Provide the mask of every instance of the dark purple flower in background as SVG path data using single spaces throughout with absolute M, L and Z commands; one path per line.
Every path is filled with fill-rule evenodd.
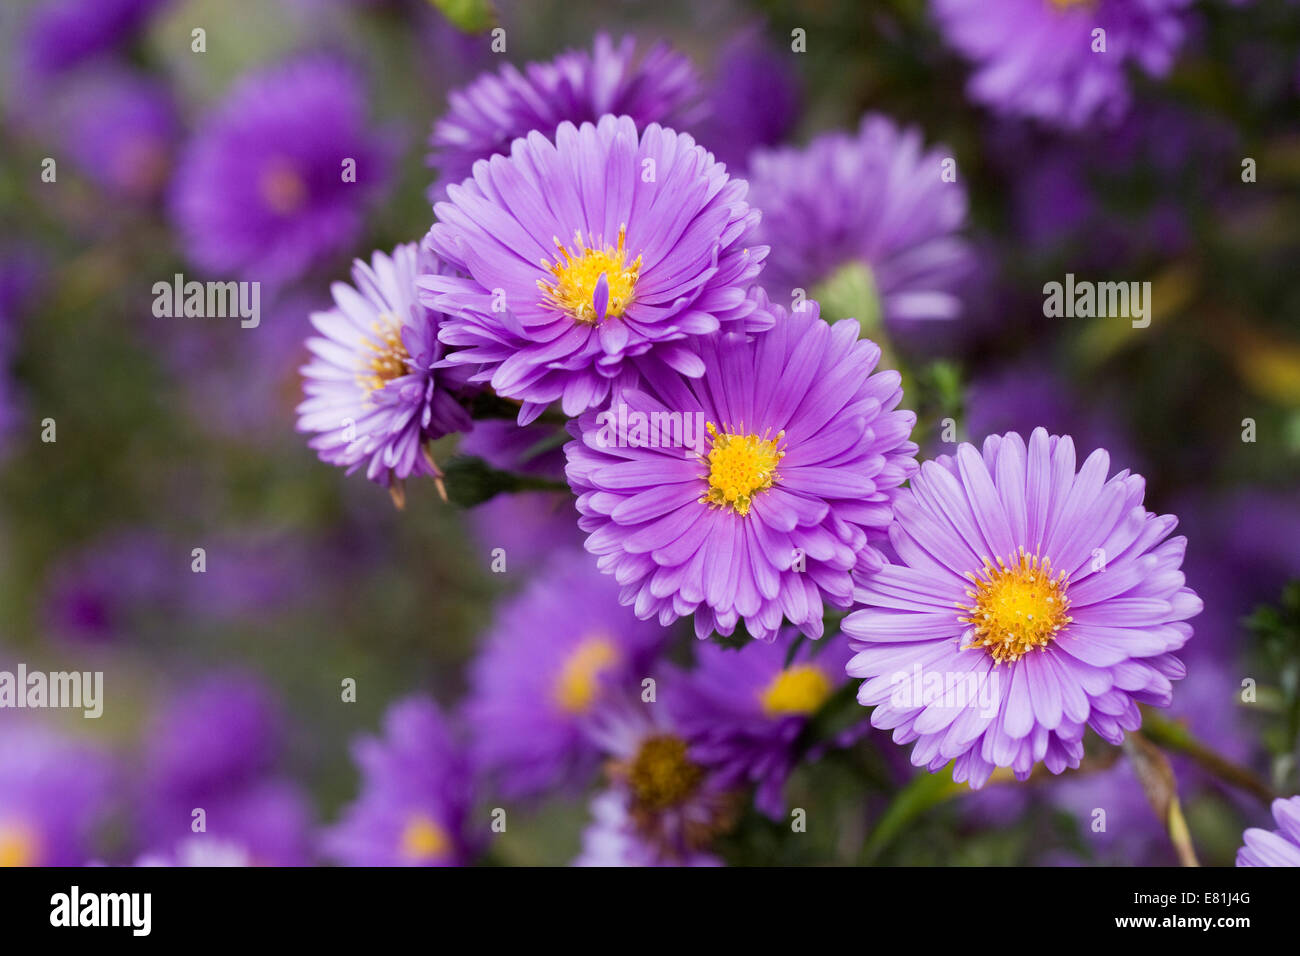
M 118 69 L 95 72 L 77 80 L 62 98 L 57 123 L 62 142 L 79 170 L 100 187 L 129 199 L 148 200 L 160 194 L 171 171 L 173 153 L 182 132 L 176 106 L 167 86 L 143 74 Z
M 7 716 L 0 728 L 0 866 L 81 866 L 92 860 L 95 833 L 109 811 L 113 768 L 108 755 L 95 746 L 63 737 L 46 727 Z
M 573 865 L 602 867 L 629 866 L 717 866 L 722 862 L 710 853 L 712 842 L 735 824 L 740 803 L 714 773 L 695 756 L 682 728 L 673 720 L 672 709 L 661 703 L 642 704 L 619 701 L 604 705 L 587 725 L 593 742 L 608 759 L 605 766 L 611 785 L 591 802 L 593 821 L 584 832 L 582 851 Z
M 360 236 L 366 205 L 387 177 L 390 149 L 389 139 L 368 126 L 365 90 L 351 68 L 327 58 L 311 58 L 273 66 L 244 76 L 203 123 L 183 152 L 173 184 L 171 203 L 175 226 L 191 262 L 206 272 L 274 283 L 294 278 L 319 261 L 350 249 Z
M 1096 119 L 1116 120 L 1128 109 L 1130 98 L 1127 69 L 1135 65 L 1154 77 L 1167 75 L 1187 30 L 1182 16 L 1193 0 L 934 0 L 933 14 L 946 41 L 975 65 L 968 87 L 970 99 L 1002 113 L 1032 118 L 1054 125 L 1077 129 Z
M 896 501 L 889 540 L 901 563 L 888 565 L 857 589 L 854 599 L 867 606 L 847 616 L 842 626 L 857 654 L 848 665 L 849 676 L 865 679 L 857 695 L 877 728 L 892 730 L 896 744 L 914 743 L 911 762 L 935 772 L 954 760 L 954 779 L 980 788 L 997 767 L 1009 767 L 1023 780 L 1040 761 L 1054 774 L 1079 765 L 1087 726 L 1113 745 L 1142 723 L 1138 703 L 1169 706 L 1173 681 L 1185 676 L 1184 664 L 1174 655 L 1188 640 L 1203 602 L 1185 585 L 1181 567 L 1187 539 L 1170 536 L 1177 519 L 1148 512 L 1143 505 L 1145 480 L 1124 470 L 1108 479 L 1109 455 L 1097 449 L 1076 472 L 1074 443 L 1038 428 L 1027 443 L 1014 432 L 927 462 Z
M 353 285 L 335 283 L 331 289 L 336 307 L 310 317 L 320 336 L 307 339 L 312 359 L 302 370 L 306 398 L 298 407 L 298 431 L 316 434 L 308 441 L 324 461 L 347 468 L 349 474 L 364 466 L 368 479 L 400 491 L 400 482 L 411 475 L 440 475 L 425 443 L 444 435 L 469 428 L 471 421 L 459 398 L 468 373 L 457 369 L 435 369 L 444 353 L 437 336 L 442 317 L 416 300 L 416 276 L 443 272 L 443 266 L 413 243 L 397 247 L 391 256 L 376 251 L 369 265 L 358 259 L 353 266 Z
M 468 814 L 473 799 L 469 759 L 433 701 L 415 696 L 392 705 L 385 716 L 383 738 L 364 737 L 354 745 L 354 758 L 362 773 L 361 793 L 324 837 L 323 848 L 327 856 L 349 866 L 454 866 L 468 864 L 474 851 L 467 834 Z
M 796 288 L 815 298 L 847 269 L 859 271 L 865 293 L 875 300 L 854 312 L 864 323 L 878 318 L 864 313 L 867 308 L 878 310 L 886 320 L 953 319 L 962 311 L 957 291 L 973 265 L 969 245 L 959 232 L 966 224 L 967 198 L 963 184 L 943 179 L 943 162 L 950 155 L 939 146 L 926 151 L 920 130 L 899 128 L 889 117 L 867 114 L 856 133 L 832 132 L 817 137 L 808 147 L 759 150 L 750 159 L 751 202 L 763 213 L 757 236 L 772 247 L 761 281 L 774 299 L 784 301 L 796 295 Z
M 209 676 L 177 690 L 154 714 L 144 739 L 139 821 L 140 832 L 151 853 L 165 854 L 197 832 L 243 849 L 256 865 L 304 865 L 310 861 L 311 811 L 304 792 L 281 775 L 281 760 L 286 739 L 283 713 L 271 690 L 251 673 L 230 672 Z
M 690 136 L 652 125 L 640 133 L 631 117 L 604 116 L 596 125 L 561 124 L 554 143 L 536 131 L 514 144 L 509 158 L 498 156 L 478 167 L 475 179 L 449 189 L 449 202 L 440 203 L 425 245 L 466 276 L 428 275 L 420 280 L 422 302 L 448 313 L 440 338 L 458 349 L 447 356 L 448 363 L 477 366 L 472 382 L 489 382 L 498 395 L 522 401 L 519 424 L 531 423 L 552 401 L 561 401 L 564 414 L 575 415 L 604 403 L 618 378 L 632 375 L 632 359 L 653 358 L 689 376 L 703 372 L 694 343 L 719 329 L 761 331 L 773 321 L 745 292 L 761 267 L 767 248 L 749 244 L 758 215 L 745 201 L 746 183 L 731 178 Z
M 696 651 L 696 667 L 682 677 L 671 698 L 677 721 L 690 742 L 693 755 L 716 771 L 719 781 L 729 787 L 756 785 L 755 806 L 774 820 L 785 817 L 784 785 L 799 759 L 816 759 L 818 752 L 800 754 L 795 748 L 806 725 L 836 690 L 847 682 L 843 667 L 852 655 L 846 640 L 839 635 L 817 644 L 805 641 L 786 663 L 799 632 L 786 628 L 774 642 L 751 641 L 738 649 L 728 649 L 714 643 L 701 644 Z M 870 729 L 864 718 L 861 730 Z
M 592 567 L 588 556 L 580 550 L 556 555 L 520 595 L 502 604 L 470 670 L 471 690 L 464 711 L 471 732 L 476 765 L 496 779 L 505 796 L 531 795 L 562 785 L 580 786 L 595 769 L 598 755 L 583 734 L 582 723 L 609 694 L 623 696 L 637 689 L 666 634 L 657 624 L 643 622 L 619 602 L 618 585 Z
M 1278 829 L 1271 831 L 1255 828 L 1247 829 L 1243 835 L 1244 846 L 1239 850 L 1236 859 L 1236 866 L 1263 867 L 1300 867 L 1300 795 L 1286 799 L 1276 799 L 1271 807 Z
M 53 566 L 45 586 L 43 622 L 53 638 L 94 643 L 112 642 L 131 636 L 146 615 L 173 617 L 183 604 L 181 597 L 186 582 L 180 575 L 190 575 L 188 550 L 171 547 L 162 537 L 145 529 L 111 533 L 65 555 Z
M 507 573 L 530 572 L 546 564 L 556 549 L 570 547 L 581 549 L 584 537 L 577 525 L 572 496 L 567 492 L 536 491 L 497 495 L 468 511 L 466 516 L 473 539 L 484 553 L 484 565 L 490 565 L 496 558 L 496 550 L 501 549 Z M 476 423 L 476 433 L 481 423 Z
M 783 51 L 768 42 L 761 27 L 741 30 L 722 47 L 715 62 L 707 99 L 709 106 L 706 117 L 698 126 L 700 141 L 735 174 L 746 168 L 749 155 L 755 148 L 772 146 L 783 140 L 795 126 L 800 102 L 800 90 L 789 49 Z
M 41 0 L 32 7 L 20 29 L 20 49 L 26 74 L 34 79 L 62 73 L 128 41 L 170 0 Z
M 668 126 L 688 126 L 697 111 L 690 108 L 699 96 L 699 81 L 690 61 L 664 44 L 654 46 L 638 60 L 633 36 L 623 37 L 617 46 L 603 33 L 596 36 L 592 51 L 567 51 L 548 62 L 527 64 L 522 71 L 508 63 L 495 73 L 485 73 L 469 85 L 448 95 L 448 113 L 435 123 L 429 142 L 431 149 L 427 164 L 439 170 L 439 179 L 430 190 L 430 201 L 442 200 L 448 186 L 468 178 L 476 161 L 510 153 L 512 141 L 535 131 L 552 138 L 559 124 L 595 122 L 607 114 L 630 116 L 640 129 L 654 122 Z
M 622 598 L 642 619 L 657 616 L 662 625 L 692 613 L 697 637 L 732 633 L 742 617 L 751 636 L 771 641 L 785 618 L 811 637 L 821 637 L 825 602 L 847 608 L 852 596 L 851 571 L 876 571 L 885 561 L 876 547 L 890 521 L 892 494 L 914 470 L 916 447 L 909 439 L 916 416 L 897 407 L 903 396 L 897 371 L 873 372 L 881 354 L 877 345 L 860 337 L 857 321 L 822 322 L 815 301 L 793 314 L 765 303 L 777 316 L 775 328 L 748 341 L 738 336 L 717 337 L 701 344 L 703 376 L 688 380 L 665 368 L 647 369 L 644 382 L 619 394 L 627 412 L 589 413 L 568 426 L 576 440 L 566 445 L 569 484 L 577 494 L 587 549 L 623 587 Z M 679 422 L 678 434 L 648 434 L 645 421 Z
M 23 399 L 10 374 L 10 366 L 19 342 L 25 312 L 43 285 L 47 270 L 45 257 L 36 247 L 21 243 L 5 242 L 0 248 L 0 461 L 9 450 L 23 414 Z

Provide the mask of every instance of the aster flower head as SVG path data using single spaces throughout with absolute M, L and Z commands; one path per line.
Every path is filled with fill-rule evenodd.
M 1276 799 L 1272 805 L 1273 815 L 1279 829 L 1272 831 L 1256 828 L 1247 829 L 1243 835 L 1244 845 L 1238 851 L 1235 864 L 1240 867 L 1300 867 L 1300 796 L 1294 796 L 1288 799 Z
M 313 359 L 302 369 L 306 399 L 298 406 L 298 431 L 314 434 L 309 443 L 326 462 L 347 468 L 349 474 L 364 466 L 368 479 L 393 488 L 409 475 L 440 475 L 426 449 L 427 441 L 471 427 L 469 416 L 458 398 L 466 376 L 458 369 L 435 369 L 444 352 L 437 336 L 442 316 L 417 302 L 415 284 L 418 274 L 442 271 L 441 263 L 412 244 L 398 246 L 391 255 L 376 251 L 369 264 L 357 259 L 353 268 L 353 284 L 335 283 L 332 287 L 335 308 L 311 315 L 312 323 L 320 334 L 306 342 Z
M 204 270 L 274 283 L 292 279 L 320 260 L 350 247 L 361 230 L 366 203 L 387 175 L 390 142 L 367 125 L 365 93 L 357 76 L 345 65 L 321 56 L 276 65 L 243 77 L 188 144 L 180 158 L 171 196 L 172 217 L 190 260 Z
M 96 827 L 106 816 L 112 791 L 113 767 L 107 755 L 95 747 L 66 738 L 42 726 L 26 722 L 6 721 L 0 731 L 0 866 L 82 866 L 92 857 L 91 849 Z
M 1192 635 L 1189 619 L 1201 611 L 1201 600 L 1185 585 L 1181 567 L 1187 539 L 1169 536 L 1177 522 L 1172 515 L 1157 516 L 1143 507 L 1145 480 L 1124 470 L 1107 479 L 1109 454 L 1095 450 L 1077 470 L 1074 442 L 1038 428 L 1026 443 L 1017 432 L 987 438 L 981 450 L 967 444 L 924 465 L 895 503 L 889 541 L 900 559 L 861 584 L 854 596 L 865 607 L 847 616 L 842 626 L 856 652 L 846 669 L 850 676 L 863 679 L 858 702 L 873 707 L 872 725 L 893 731 L 895 743 L 914 743 L 911 762 L 935 772 L 952 761 L 955 779 L 982 787 L 996 767 L 1008 767 L 1023 780 L 1040 761 L 1054 774 L 1079 765 L 1087 726 L 1115 745 L 1142 723 L 1138 704 L 1169 705 L 1173 681 L 1186 671 L 1175 654 Z
M 785 617 L 807 635 L 821 637 L 824 602 L 847 608 L 852 596 L 851 572 L 872 572 L 885 562 L 877 547 L 890 520 L 892 494 L 914 469 L 916 446 L 908 439 L 916 416 L 898 408 L 902 395 L 897 371 L 873 372 L 881 352 L 875 344 L 860 338 L 857 321 L 822 322 L 815 301 L 789 314 L 758 297 L 778 317 L 773 330 L 749 340 L 734 335 L 702 343 L 703 376 L 688 380 L 666 368 L 648 369 L 643 383 L 620 393 L 621 409 L 583 416 L 568 427 L 576 440 L 566 445 L 568 480 L 576 494 L 587 549 L 622 586 L 622 598 L 642 618 L 657 616 L 662 625 L 692 613 L 697 635 L 731 634 L 742 617 L 751 636 L 771 641 Z M 643 436 L 645 421 L 681 423 L 677 434 Z
M 595 767 L 598 755 L 584 735 L 582 723 L 608 695 L 637 688 L 662 640 L 664 631 L 656 624 L 641 621 L 619 602 L 617 584 L 591 567 L 588 556 L 579 550 L 553 556 L 547 568 L 519 595 L 503 605 L 471 672 L 472 691 L 465 712 L 473 730 L 475 764 L 497 778 L 506 796 L 531 795 L 567 782 L 580 783 Z
M 1192 0 L 936 0 L 932 7 L 940 29 L 949 43 L 974 64 L 975 71 L 967 86 L 970 98 L 1004 114 L 1025 117 L 1068 128 L 1080 128 L 1097 119 L 1116 120 L 1129 108 L 1130 95 L 1126 71 L 1131 64 L 1156 77 L 1167 74 L 1186 32 L 1182 17 Z
M 774 298 L 785 299 L 796 289 L 812 290 L 814 297 L 836 286 L 859 286 L 887 321 L 957 318 L 961 306 L 956 291 L 972 268 L 972 253 L 959 232 L 966 222 L 967 196 L 961 182 L 944 182 L 941 169 L 947 152 L 938 146 L 926 151 L 920 130 L 899 128 L 888 116 L 865 115 L 856 134 L 837 132 L 820 135 L 805 149 L 787 147 L 755 152 L 750 163 L 751 202 L 763 212 L 758 237 L 773 248 L 761 281 Z M 875 317 L 859 314 L 864 321 Z
M 772 642 L 752 641 L 735 650 L 711 642 L 698 645 L 695 669 L 685 675 L 674 699 L 676 716 L 698 758 L 715 769 L 719 780 L 731 786 L 757 785 L 755 805 L 774 820 L 785 816 L 784 785 L 801 756 L 816 757 L 815 753 L 801 755 L 796 749 L 804 728 L 837 689 L 846 683 L 844 668 L 851 654 L 843 638 L 817 644 L 805 642 L 791 655 L 793 642 L 800 639 L 797 631 L 788 627 Z
M 695 755 L 681 727 L 676 722 L 671 708 L 662 703 L 639 704 L 617 701 L 604 705 L 587 725 L 592 740 L 609 759 L 606 766 L 611 785 L 591 802 L 593 821 L 583 835 L 583 850 L 574 865 L 582 866 L 708 866 L 721 864 L 709 851 L 712 842 L 735 824 L 739 805 L 735 794 Z
M 171 0 L 43 0 L 31 7 L 21 29 L 23 65 L 27 74 L 39 78 L 63 73 L 126 42 L 146 26 L 149 20 Z
M 629 115 L 639 128 L 650 124 L 687 125 L 697 111 L 691 107 L 699 95 L 699 82 L 691 62 L 665 44 L 657 44 L 638 60 L 635 39 L 628 35 L 615 44 L 606 33 L 596 35 L 592 51 L 566 51 L 550 62 L 527 64 L 522 71 L 508 63 L 495 73 L 485 73 L 469 85 L 448 95 L 449 112 L 435 123 L 429 142 L 431 149 L 427 164 L 439 170 L 439 181 L 430 189 L 430 200 L 442 198 L 448 185 L 468 178 L 476 161 L 509 152 L 512 142 L 536 129 L 549 137 L 563 121 L 575 124 L 594 122 L 606 114 Z
M 720 330 L 761 331 L 773 321 L 746 292 L 768 251 L 749 242 L 758 214 L 745 202 L 746 183 L 729 178 L 724 168 L 689 136 L 652 124 L 639 134 L 632 117 L 606 115 L 595 124 L 560 124 L 553 141 L 536 131 L 513 143 L 510 155 L 476 163 L 473 178 L 449 189 L 449 200 L 434 207 L 438 218 L 425 245 L 464 275 L 426 275 L 420 282 L 422 302 L 449 314 L 440 339 L 457 348 L 445 361 L 474 367 L 473 382 L 489 382 L 500 396 L 521 401 L 520 424 L 533 421 L 549 403 L 560 399 L 565 415 L 575 415 L 604 403 L 617 379 L 634 375 L 633 361 L 653 359 L 694 377 L 702 372 L 695 342 Z
M 472 798 L 469 761 L 434 701 L 412 696 L 391 706 L 385 716 L 383 738 L 365 738 L 354 744 L 354 758 L 362 773 L 361 794 L 324 837 L 324 849 L 330 857 L 351 866 L 455 866 L 468 862 L 472 849 L 466 837 L 466 822 Z

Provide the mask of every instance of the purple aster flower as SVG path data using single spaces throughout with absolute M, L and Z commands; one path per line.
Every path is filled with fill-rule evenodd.
M 21 48 L 26 73 L 36 78 L 64 72 L 127 41 L 147 24 L 149 19 L 170 0 L 43 0 L 32 8 L 21 30 Z
M 116 70 L 97 72 L 77 82 L 69 92 L 59 113 L 59 126 L 63 143 L 80 171 L 99 186 L 114 193 L 136 200 L 152 199 L 162 191 L 170 172 L 173 151 L 181 131 L 175 104 L 166 87 L 142 75 Z
M 324 847 L 328 856 L 350 866 L 452 866 L 466 864 L 474 851 L 466 836 L 467 818 L 472 799 L 469 762 L 435 703 L 424 698 L 408 698 L 390 707 L 384 721 L 384 737 L 362 739 L 354 745 L 354 757 L 363 774 L 361 794 L 325 836 Z
M 633 36 L 624 37 L 617 46 L 604 33 L 596 35 L 592 51 L 567 51 L 547 63 L 528 63 L 522 71 L 508 63 L 495 73 L 485 73 L 468 86 L 448 94 L 449 112 L 435 123 L 429 142 L 431 149 L 427 164 L 439 170 L 439 180 L 430 190 L 431 202 L 443 197 L 447 186 L 468 178 L 476 161 L 510 153 L 512 141 L 536 131 L 550 138 L 562 122 L 577 124 L 596 121 L 606 114 L 629 115 L 639 129 L 653 123 L 676 126 L 688 125 L 697 111 L 691 108 L 699 93 L 698 79 L 690 61 L 664 44 L 656 45 L 638 61 Z
M 933 772 L 954 761 L 954 779 L 982 787 L 995 767 L 1009 767 L 1023 780 L 1041 760 L 1053 774 L 1080 763 L 1086 726 L 1114 745 L 1142 723 L 1138 703 L 1167 706 L 1185 667 L 1174 654 L 1193 633 L 1188 622 L 1203 606 L 1180 572 L 1187 539 L 1170 536 L 1177 518 L 1152 514 L 1143 507 L 1145 480 L 1124 470 L 1107 480 L 1109 455 L 1096 450 L 1076 472 L 1074 442 L 1038 428 L 1027 443 L 1016 433 L 988 437 L 981 452 L 969 443 L 924 465 L 895 503 L 889 540 L 900 559 L 861 584 L 854 597 L 866 607 L 849 615 L 842 625 L 857 653 L 846 669 L 850 676 L 865 679 L 858 696 L 877 728 L 890 729 L 897 744 L 915 742 L 910 761 Z
M 365 204 L 387 175 L 389 143 L 367 127 L 365 94 L 355 74 L 343 65 L 320 57 L 275 66 L 243 77 L 187 146 L 178 165 L 171 198 L 173 219 L 191 261 L 206 271 L 275 283 L 294 278 L 314 263 L 351 247 L 361 231 Z M 355 179 L 351 179 L 349 160 L 354 161 Z
M 314 359 L 302 369 L 306 399 L 299 405 L 298 431 L 316 433 L 309 443 L 326 462 L 346 467 L 349 474 L 365 465 L 367 478 L 393 489 L 400 502 L 400 482 L 411 474 L 441 476 L 426 447 L 427 441 L 470 427 L 470 418 L 453 391 L 465 383 L 462 370 L 434 370 L 444 351 L 437 338 L 441 316 L 416 302 L 416 275 L 441 271 L 442 265 L 412 244 L 398 246 L 391 257 L 376 251 L 369 266 L 358 259 L 353 266 L 353 286 L 337 283 L 331 286 L 336 308 L 312 314 L 312 322 L 321 336 L 307 340 Z
M 599 749 L 610 758 L 606 765 L 611 786 L 592 801 L 593 822 L 584 833 L 582 854 L 574 861 L 577 866 L 697 866 L 720 865 L 720 861 L 708 852 L 714 840 L 732 828 L 739 813 L 739 801 L 693 753 L 682 729 L 675 722 L 668 707 L 663 703 L 631 704 L 620 701 L 603 706 L 588 724 L 588 730 Z
M 1058 126 L 1079 128 L 1097 118 L 1116 119 L 1126 111 L 1130 100 L 1126 69 L 1131 63 L 1154 77 L 1167 75 L 1186 31 L 1182 16 L 1191 0 L 934 0 L 934 15 L 948 42 L 976 65 L 967 88 L 970 98 L 1005 114 L 1034 118 Z M 1093 48 L 1099 41 L 1097 30 L 1104 31 L 1104 51 Z
M 466 276 L 432 275 L 421 278 L 422 301 L 449 314 L 440 336 L 446 344 L 459 347 L 446 362 L 478 366 L 472 381 L 489 382 L 500 396 L 521 400 L 520 424 L 528 424 L 557 399 L 568 416 L 602 404 L 622 373 L 633 374 L 632 360 L 652 357 L 690 376 L 703 371 L 692 343 L 720 329 L 761 331 L 773 321 L 745 292 L 761 267 L 767 248 L 749 243 L 758 214 L 745 203 L 746 183 L 732 179 L 692 137 L 652 124 L 639 135 L 631 117 L 604 116 L 597 125 L 562 123 L 553 143 L 537 131 L 515 142 L 509 157 L 497 156 L 476 166 L 474 178 L 449 189 L 449 201 L 435 206 L 438 219 L 426 239 L 427 246 Z
M 659 625 L 640 621 L 618 601 L 618 585 L 592 568 L 585 552 L 575 551 L 554 556 L 548 567 L 518 596 L 504 603 L 471 670 L 472 690 L 464 712 L 473 731 L 476 764 L 496 777 L 505 796 L 532 795 L 568 782 L 579 785 L 594 771 L 598 755 L 583 734 L 582 722 L 611 692 L 624 694 L 637 689 L 665 635 Z
M 851 571 L 872 572 L 884 563 L 872 540 L 882 541 L 891 516 L 890 497 L 915 468 L 916 446 L 908 439 L 916 416 L 897 407 L 902 395 L 897 371 L 873 372 L 881 350 L 860 336 L 857 321 L 822 322 L 816 302 L 809 300 L 801 313 L 770 306 L 778 320 L 771 331 L 747 341 L 737 335 L 710 339 L 701 345 L 703 376 L 686 380 L 664 367 L 647 369 L 643 384 L 620 393 L 620 409 L 585 415 L 568 427 L 577 440 L 566 445 L 569 484 L 578 494 L 579 525 L 590 533 L 585 546 L 623 587 L 621 598 L 643 619 L 657 615 L 662 625 L 693 612 L 696 635 L 731 634 L 742 617 L 751 636 L 772 641 L 784 616 L 808 636 L 821 637 L 824 601 L 845 608 L 852 602 Z M 647 422 L 660 422 L 655 435 L 648 435 Z
M 197 832 L 243 847 L 257 863 L 267 865 L 302 865 L 310 860 L 311 813 L 305 796 L 297 786 L 277 775 L 285 737 L 282 712 L 270 690 L 254 675 L 232 672 L 212 676 L 178 690 L 153 716 L 144 743 L 144 773 L 139 801 L 141 833 L 148 846 L 164 852 Z M 202 810 L 203 830 L 195 832 L 196 810 Z
M 106 755 L 95 747 L 65 738 L 42 726 L 8 719 L 0 727 L 0 850 L 0 866 L 82 866 L 92 857 L 91 846 L 96 828 L 105 815 L 111 791 L 112 767 Z
M 796 55 L 776 49 L 767 41 L 761 28 L 751 27 L 737 33 L 720 51 L 714 67 L 714 78 L 710 85 L 708 118 L 699 125 L 699 139 L 734 172 L 745 169 L 750 152 L 759 147 L 771 146 L 783 140 L 794 126 L 798 115 L 800 93 L 792 62 Z
M 852 653 L 843 638 L 816 645 L 805 641 L 787 665 L 792 642 L 800 638 L 794 629 L 785 629 L 774 642 L 751 641 L 735 651 L 711 642 L 698 646 L 695 669 L 686 675 L 674 698 L 674 713 L 691 743 L 693 755 L 716 770 L 720 783 L 729 786 L 757 785 L 755 806 L 774 820 L 784 817 L 783 787 L 801 755 L 795 749 L 802 730 L 837 688 L 846 682 L 844 667 Z
M 200 835 L 182 839 L 168 851 L 147 853 L 138 858 L 135 865 L 139 867 L 249 867 L 255 865 L 255 861 L 247 849 L 239 843 L 205 835 Z
M 1272 805 L 1272 813 L 1280 829 L 1271 831 L 1255 828 L 1248 829 L 1243 833 L 1244 846 L 1237 851 L 1236 866 L 1263 867 L 1300 867 L 1300 795 L 1286 799 L 1276 799 Z
M 963 184 L 942 180 L 944 149 L 926 150 L 919 129 L 901 129 L 886 116 L 869 114 L 863 118 L 857 133 L 832 132 L 818 136 L 806 149 L 784 148 L 755 152 L 750 164 L 751 202 L 763 212 L 758 237 L 773 248 L 761 281 L 774 298 L 784 300 L 800 288 L 815 297 L 849 273 L 855 273 L 862 290 L 877 301 L 866 306 L 877 310 L 888 320 L 955 319 L 962 308 L 956 291 L 972 269 L 971 250 L 959 233 L 967 218 L 967 198 Z M 863 322 L 876 318 L 858 311 Z

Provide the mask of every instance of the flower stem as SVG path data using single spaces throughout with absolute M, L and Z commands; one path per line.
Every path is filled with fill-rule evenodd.
M 1268 807 L 1276 797 L 1272 788 L 1254 772 L 1231 762 L 1196 739 L 1184 724 L 1169 719 L 1145 707 L 1141 732 L 1153 742 L 1169 750 L 1185 755 L 1203 769 L 1221 781 L 1251 794 Z

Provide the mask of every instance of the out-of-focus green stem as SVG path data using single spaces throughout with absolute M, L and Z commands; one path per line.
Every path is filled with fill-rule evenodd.
M 1268 807 L 1277 795 L 1266 782 L 1250 770 L 1233 763 L 1197 740 L 1186 726 L 1167 718 L 1148 708 L 1144 708 L 1142 731 L 1151 741 L 1164 748 L 1185 755 L 1218 779 L 1253 795 Z

